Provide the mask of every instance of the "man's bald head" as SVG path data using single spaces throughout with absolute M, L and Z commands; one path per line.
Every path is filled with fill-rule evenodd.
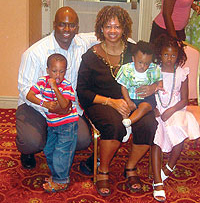
M 62 7 L 57 10 L 55 17 L 55 22 L 58 22 L 60 18 L 67 17 L 68 19 L 68 21 L 72 21 L 77 24 L 79 24 L 79 19 L 77 13 L 70 7 L 65 6 L 67 7 Z
M 54 24 L 55 36 L 56 41 L 57 41 L 61 48 L 65 49 L 66 50 L 68 49 L 73 39 L 78 32 L 79 28 L 79 24 L 78 26 L 79 21 L 77 13 L 71 8 L 69 7 L 62 7 L 56 12 Z

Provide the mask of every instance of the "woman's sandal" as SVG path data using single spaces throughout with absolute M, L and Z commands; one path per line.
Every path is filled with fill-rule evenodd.
M 163 182 L 170 176 L 168 175 L 169 176 L 165 175 L 165 174 L 162 168 L 161 170 L 161 178 Z M 168 164 L 167 163 L 165 167 L 172 173 L 176 167 L 175 165 L 173 168 L 170 168 Z
M 157 184 L 153 183 L 153 191 L 154 189 L 153 194 L 154 199 L 160 202 L 164 202 L 166 199 L 165 191 L 163 190 L 155 190 L 155 187 L 159 186 L 163 186 L 163 183 L 155 183 Z M 158 198 L 160 197 L 163 199 Z
M 100 195 L 105 197 L 110 195 L 111 193 L 109 181 L 110 180 L 106 179 L 104 180 L 97 180 L 96 185 L 96 189 L 97 191 Z M 109 172 L 102 172 L 98 170 L 98 174 L 103 175 L 104 175 L 108 176 L 109 174 Z
M 51 193 L 62 191 L 67 189 L 68 185 L 68 183 L 61 183 L 63 184 L 54 182 L 53 181 L 49 179 L 49 181 L 47 183 L 43 184 L 43 187 L 45 191 L 50 193 L 53 192 Z
M 127 175 L 127 172 L 136 171 L 137 169 L 136 167 L 132 169 L 126 169 L 124 170 L 124 174 L 125 178 L 129 179 L 128 180 L 126 184 L 129 189 L 133 192 L 138 192 L 142 190 L 142 184 L 139 177 L 137 175 L 133 176 L 132 175 L 130 176 Z

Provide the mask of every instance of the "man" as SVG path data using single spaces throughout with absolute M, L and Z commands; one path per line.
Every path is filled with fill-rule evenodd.
M 92 34 L 78 34 L 79 24 L 79 20 L 75 11 L 69 7 L 62 7 L 56 12 L 54 24 L 54 31 L 48 36 L 40 40 L 26 50 L 22 56 L 22 58 L 19 70 L 18 82 L 19 96 L 18 107 L 16 113 L 16 125 L 17 133 L 16 144 L 18 149 L 21 153 L 21 162 L 23 167 L 27 169 L 33 169 L 36 165 L 34 154 L 43 150 L 46 142 L 46 132 L 47 126 L 44 112 L 48 110 L 35 105 L 26 100 L 26 96 L 31 86 L 35 84 L 40 76 L 46 75 L 47 60 L 48 56 L 54 53 L 59 53 L 65 56 L 68 63 L 65 78 L 69 80 L 72 84 L 74 91 L 76 90 L 77 76 L 82 54 L 86 52 L 88 48 L 97 43 L 96 37 Z M 79 150 L 87 148 L 91 141 L 90 132 L 82 110 L 79 106 L 76 98 L 76 105 L 80 118 L 78 124 L 78 135 L 77 150 Z M 70 111 L 71 104 L 68 108 L 63 110 L 58 104 L 54 113 L 63 114 Z

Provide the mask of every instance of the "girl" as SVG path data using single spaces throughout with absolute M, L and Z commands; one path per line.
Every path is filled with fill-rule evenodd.
M 155 45 L 157 62 L 161 67 L 162 72 L 163 76 L 163 87 L 164 91 L 158 90 L 156 97 L 157 105 L 156 114 L 157 120 L 159 124 L 156 132 L 154 140 L 154 144 L 152 147 L 152 164 L 154 176 L 154 181 L 153 186 L 154 190 L 153 194 L 154 198 L 158 201 L 165 201 L 166 197 L 163 188 L 163 181 L 166 180 L 174 169 L 183 147 L 184 141 L 186 138 L 193 139 L 200 137 L 200 131 L 199 126 L 196 120 L 192 114 L 185 109 L 188 101 L 188 81 L 189 67 L 182 68 L 184 64 L 187 59 L 184 49 L 183 43 L 173 38 L 166 35 L 162 35 L 156 40 Z M 168 162 L 165 167 L 161 169 L 161 152 L 171 152 L 170 157 Z

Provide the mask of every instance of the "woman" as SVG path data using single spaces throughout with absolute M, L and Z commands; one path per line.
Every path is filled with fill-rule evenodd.
M 160 12 L 156 17 L 153 22 L 151 34 L 150 38 L 150 42 L 154 42 L 155 39 L 161 34 L 167 34 L 174 37 L 184 41 L 186 39 L 185 28 L 188 22 L 190 15 L 191 8 L 199 14 L 200 12 L 199 6 L 193 3 L 194 0 L 162 0 L 162 7 Z
M 79 100 L 87 115 L 95 126 L 101 133 L 100 148 L 100 166 L 98 167 L 98 171 L 96 187 L 99 194 L 103 196 L 108 196 L 111 192 L 109 182 L 109 165 L 114 155 L 118 149 L 123 138 L 126 134 L 126 130 L 122 123 L 122 116 L 130 114 L 130 110 L 124 99 L 122 99 L 121 89 L 120 85 L 116 82 L 115 77 L 121 65 L 128 62 L 131 62 L 131 54 L 130 50 L 133 44 L 127 42 L 127 38 L 131 36 L 131 31 L 132 21 L 127 11 L 117 6 L 106 6 L 101 9 L 96 18 L 95 32 L 97 39 L 101 41 L 101 43 L 94 46 L 87 51 L 82 57 L 82 61 L 80 66 L 77 84 L 77 92 Z M 125 170 L 125 176 L 128 180 L 126 185 L 133 191 L 137 191 L 141 189 L 141 183 L 136 171 L 136 166 L 138 162 L 144 155 L 152 144 L 157 125 L 153 112 L 150 112 L 132 126 L 133 131 L 133 144 Z M 139 89 L 143 96 L 151 95 L 155 89 L 155 86 L 144 86 Z
M 194 46 L 200 51 L 200 37 L 199 39 L 200 33 L 200 16 L 199 14 L 198 16 L 196 12 L 193 12 L 193 13 L 188 24 L 186 28 L 186 41 Z M 194 2 L 200 9 L 200 0 L 196 0 L 198 1 L 194 1 Z M 200 14 L 200 12 L 198 13 Z

